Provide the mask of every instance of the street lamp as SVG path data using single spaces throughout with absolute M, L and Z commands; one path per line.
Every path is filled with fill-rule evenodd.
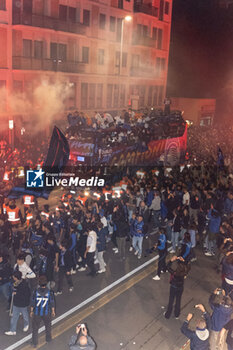
M 120 50 L 120 55 L 119 72 L 119 77 L 121 74 L 122 59 L 123 53 L 123 40 L 124 24 L 126 22 L 130 22 L 132 20 L 132 16 L 128 15 L 126 16 L 122 19 L 121 28 L 121 33 Z

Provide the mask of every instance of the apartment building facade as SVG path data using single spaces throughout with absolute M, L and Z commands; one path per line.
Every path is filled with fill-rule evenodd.
M 0 86 L 2 105 L 0 112 L 0 116 L 8 116 L 11 112 L 8 101 L 15 94 L 22 94 L 27 98 L 31 98 L 32 92 L 42 79 L 46 79 L 55 85 L 58 80 L 68 84 L 71 91 L 66 102 L 66 109 L 76 109 L 90 113 L 96 110 L 100 111 L 109 110 L 120 110 L 130 105 L 135 109 L 146 106 L 161 106 L 165 95 L 166 88 L 171 22 L 172 0 L 11 0 L 0 0 Z

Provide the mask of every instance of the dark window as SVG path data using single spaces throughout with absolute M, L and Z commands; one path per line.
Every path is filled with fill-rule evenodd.
M 140 86 L 139 91 L 139 106 L 142 107 L 144 106 L 144 102 L 145 90 L 146 87 L 144 86 Z
M 145 25 L 143 25 L 143 37 L 147 37 L 148 33 L 148 27 Z
M 124 52 L 122 54 L 122 60 L 121 65 L 122 67 L 126 67 L 127 65 L 127 54 L 128 53 Z M 118 51 L 116 51 L 115 66 L 118 67 L 119 67 L 120 63 L 120 52 Z
M 127 54 L 128 53 L 124 52 L 122 54 L 122 67 L 126 67 L 127 65 Z
M 97 84 L 97 88 L 96 101 L 96 108 L 102 108 L 102 104 L 103 92 L 103 84 Z
M 96 84 L 89 84 L 89 108 L 95 108 L 95 98 L 96 88 Z
M 169 15 L 169 6 L 170 6 L 169 2 L 166 1 L 165 4 L 165 14 L 168 15 Z
M 0 0 L 0 10 L 6 10 L 6 0 Z
M 120 52 L 118 51 L 116 51 L 115 58 L 115 67 L 119 67 L 120 65 Z
M 23 39 L 23 57 L 32 57 L 32 40 Z
M 82 62 L 85 63 L 89 63 L 89 47 L 82 47 Z
M 158 49 L 162 49 L 162 39 L 163 33 L 162 29 L 158 29 L 158 38 L 157 47 Z
M 64 44 L 59 44 L 58 49 L 58 59 L 62 61 L 66 61 L 67 57 L 67 46 Z
M 32 0 L 24 0 L 23 3 L 23 13 L 31 14 L 32 12 Z
M 68 109 L 71 108 L 77 107 L 76 106 L 76 83 L 72 82 L 70 85 L 69 90 L 69 97 L 67 99 L 66 104 Z
M 164 95 L 163 97 L 164 86 L 163 88 L 163 86 L 159 86 L 159 90 L 158 103 L 160 105 L 162 105 Z
M 163 21 L 164 9 L 164 0 L 160 0 L 159 13 L 159 20 Z
M 100 14 L 99 19 L 99 28 L 104 30 L 106 25 L 106 15 L 104 14 Z
M 83 13 L 83 24 L 87 26 L 90 26 L 90 12 L 89 10 L 85 10 L 84 8 Z
M 153 40 L 157 40 L 157 28 L 155 27 L 153 27 L 152 32 L 152 38 Z
M 68 8 L 69 12 L 69 20 L 72 22 L 76 22 L 76 8 L 72 7 L 70 7 Z
M 98 65 L 104 65 L 104 49 L 99 49 L 98 52 Z
M 67 46 L 64 44 L 51 43 L 50 46 L 50 58 L 56 60 L 62 61 L 66 61 L 67 57 Z
M 107 87 L 107 108 L 111 108 L 112 106 L 112 102 L 113 88 L 113 84 L 108 84 Z
M 50 43 L 50 58 L 56 60 L 57 58 L 57 43 Z
M 118 0 L 118 8 L 123 9 L 123 0 Z
M 34 41 L 34 57 L 38 59 L 41 59 L 43 56 L 43 42 L 41 41 Z
M 156 59 L 156 76 L 159 77 L 160 76 L 161 68 L 161 59 L 162 58 L 158 57 Z
M 82 109 L 86 109 L 87 108 L 88 92 L 88 84 L 86 83 L 81 83 L 81 107 Z
M 59 5 L 59 19 L 63 21 L 66 21 L 67 19 L 67 6 L 61 5 Z
M 152 104 L 152 98 L 153 86 L 149 86 L 148 95 L 148 105 L 151 106 Z
M 153 104 L 154 106 L 158 105 L 158 86 L 154 86 L 153 97 Z
M 118 107 L 119 92 L 119 86 L 118 85 L 114 85 L 114 107 Z
M 126 96 L 125 89 L 125 85 L 121 85 L 120 96 L 120 107 L 124 107 L 125 105 L 125 94 Z
M 120 41 L 121 40 L 121 36 L 122 24 L 122 19 L 121 18 L 117 18 L 117 39 L 116 37 L 117 41 Z
M 110 30 L 111 32 L 115 32 L 116 20 L 116 18 L 112 16 L 110 16 Z

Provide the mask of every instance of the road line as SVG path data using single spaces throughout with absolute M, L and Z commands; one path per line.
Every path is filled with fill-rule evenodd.
M 98 298 L 118 285 L 127 279 L 146 267 L 156 261 L 160 257 L 157 255 L 151 259 L 147 261 L 143 264 L 139 266 L 111 284 L 106 287 L 95 294 L 74 307 L 69 310 L 52 321 L 52 325 L 56 324 L 65 318 L 66 318 L 86 305 Z M 30 340 L 33 334 L 29 334 L 29 335 L 21 339 L 15 343 L 4 349 L 5 350 L 13 350 L 17 348 Z M 43 332 L 46 328 L 44 326 L 39 329 L 39 333 Z M 132 286 L 128 280 L 128 282 L 129 288 L 133 287 Z M 153 271 L 152 271 L 148 273 L 148 275 L 154 271 L 155 267 L 154 266 Z M 169 251 L 172 249 L 171 247 L 167 250 Z M 92 312 L 93 312 L 97 309 L 93 310 L 92 308 Z M 147 275 L 143 277 L 144 279 Z M 133 285 L 137 283 L 136 281 Z M 125 291 L 121 289 L 121 285 L 120 290 Z M 64 329 L 63 325 L 62 328 Z

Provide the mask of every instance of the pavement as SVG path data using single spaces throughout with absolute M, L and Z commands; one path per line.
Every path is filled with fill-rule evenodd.
M 197 261 L 193 263 L 191 271 L 185 282 L 185 287 L 182 299 L 182 308 L 179 321 L 172 316 L 170 320 L 166 320 L 163 315 L 169 297 L 169 273 L 163 274 L 160 281 L 151 280 L 156 270 L 156 261 L 150 262 L 157 254 L 152 254 L 139 260 L 132 253 L 128 252 L 126 260 L 122 263 L 112 251 L 110 242 L 109 248 L 105 255 L 105 259 L 107 263 L 107 272 L 93 278 L 86 275 L 86 272 L 79 272 L 73 276 L 74 290 L 71 294 L 65 284 L 63 295 L 56 296 L 56 318 L 52 333 L 54 341 L 45 345 L 44 334 L 40 336 L 38 348 L 54 350 L 67 349 L 70 336 L 75 333 L 75 325 L 79 323 L 87 323 L 91 335 L 96 342 L 98 350 L 158 350 L 179 350 L 185 345 L 184 349 L 190 348 L 186 345 L 187 339 L 180 333 L 180 328 L 184 319 L 189 312 L 194 313 L 194 319 L 190 324 L 194 328 L 196 319 L 201 316 L 199 311 L 193 308 L 196 303 L 203 303 L 209 310 L 208 303 L 209 293 L 221 285 L 221 279 L 215 270 L 215 258 L 204 256 L 201 250 L 197 249 Z M 9 329 L 9 316 L 5 311 L 5 305 L 2 301 L 0 305 L 0 328 L 2 332 L 0 336 L 0 350 L 27 349 L 32 349 L 29 345 L 30 339 L 29 335 L 21 347 L 14 345 L 28 334 L 23 333 L 22 319 L 18 323 L 18 331 L 16 336 L 10 337 L 4 335 L 4 331 Z M 156 234 L 144 242 L 144 250 L 152 244 L 156 237 Z M 76 311 L 63 318 L 62 314 L 72 309 Z M 107 286 L 114 284 L 111 288 Z

